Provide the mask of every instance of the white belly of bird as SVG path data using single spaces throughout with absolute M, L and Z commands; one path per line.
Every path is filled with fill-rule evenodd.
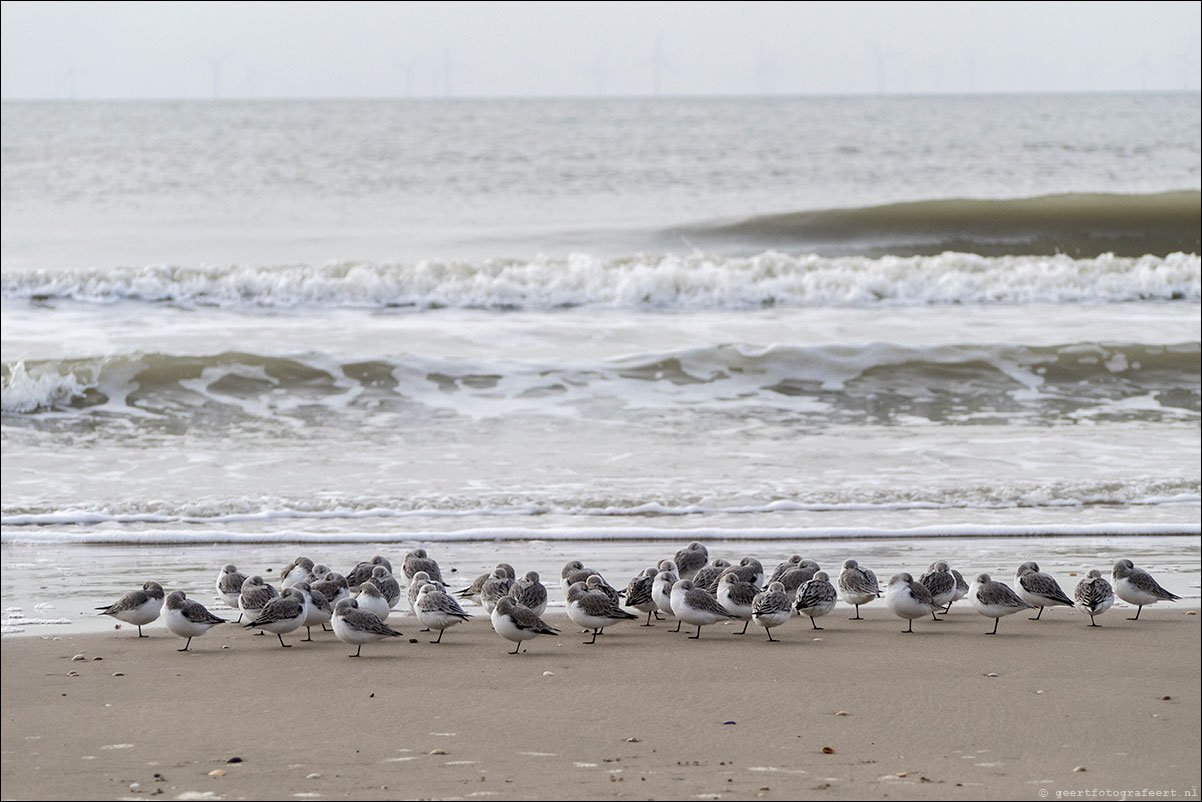
M 1125 602 L 1139 606 L 1144 606 L 1152 604 L 1159 601 L 1158 597 L 1151 593 L 1140 589 L 1133 585 L 1128 578 L 1124 577 L 1119 579 L 1114 582 L 1113 587 L 1115 594 Z
M 719 604 L 736 616 L 740 620 L 750 620 L 753 610 L 753 605 L 742 605 L 735 602 L 731 599 L 731 594 L 728 586 L 725 585 L 720 588 L 717 596 Z
M 385 622 L 390 614 L 391 610 L 386 600 L 381 597 L 370 597 L 361 594 L 358 598 L 358 607 L 360 610 L 374 614 L 380 621 Z
M 163 600 L 150 599 L 135 608 L 110 614 L 119 620 L 132 625 L 141 626 L 151 623 L 159 617 L 163 604 Z
M 815 618 L 823 616 L 831 612 L 835 606 L 835 599 L 821 602 L 812 606 L 799 609 L 799 613 L 808 617 Z
M 891 610 L 901 618 L 913 620 L 930 614 L 933 608 L 930 604 L 924 603 L 915 598 L 908 588 L 900 590 L 889 590 L 886 595 L 886 601 Z
M 1016 580 L 1015 585 L 1015 589 L 1019 597 L 1024 601 L 1037 608 L 1057 605 L 1062 603 L 1045 596 L 1027 591 L 1022 585 L 1020 580 Z
M 627 606 L 629 606 L 644 613 L 649 613 L 657 609 L 657 605 L 653 598 L 650 600 Z
M 302 569 L 294 568 L 281 580 L 281 590 L 285 590 L 303 581 L 307 581 L 309 578 L 308 572 Z
M 304 622 L 304 626 L 317 626 L 330 622 L 332 615 L 332 611 L 328 609 L 320 609 L 310 603 Z
M 567 609 L 568 617 L 580 627 L 588 629 L 600 629 L 610 625 L 612 618 L 591 615 L 584 611 L 581 605 L 577 602 L 572 601 L 568 604 Z
M 854 606 L 865 605 L 878 597 L 875 593 L 857 592 L 839 588 L 839 594 L 846 603 Z
M 652 598 L 659 612 L 668 615 L 673 615 L 670 593 L 666 583 L 657 583 L 653 585 L 652 594 Z
M 255 624 L 259 629 L 276 634 L 287 634 L 297 629 L 304 624 L 305 617 L 303 606 L 300 613 L 293 618 L 270 622 Z
M 707 610 L 693 607 L 687 603 L 685 592 L 674 591 L 671 595 L 672 609 L 673 614 L 679 619 L 690 625 L 696 626 L 701 625 L 710 625 L 723 620 L 722 616 Z
M 974 594 L 972 602 L 974 608 L 981 614 L 987 617 L 999 618 L 1022 611 L 1027 608 L 1006 605 L 992 604 L 987 604 L 978 600 Z
M 364 630 L 355 628 L 348 625 L 342 616 L 335 616 L 332 620 L 332 626 L 336 637 L 343 642 L 351 644 L 364 644 L 380 639 L 384 636 Z
M 251 620 L 257 617 L 262 610 L 262 606 L 255 607 L 251 606 L 245 606 L 240 596 L 236 607 L 243 615 L 245 617 Z
M 440 631 L 462 622 L 462 618 L 437 611 L 426 611 L 419 608 L 416 609 L 416 617 L 423 626 L 432 629 L 440 630 Z
M 788 622 L 792 615 L 792 609 L 790 608 L 776 613 L 754 615 L 752 620 L 760 626 L 769 629 L 778 627 Z
M 511 617 L 499 615 L 495 610 L 491 614 L 492 627 L 497 634 L 511 641 L 518 642 L 534 638 L 537 635 L 533 631 L 520 629 L 513 625 Z
M 166 625 L 169 631 L 180 637 L 186 638 L 197 637 L 205 634 L 212 625 L 188 620 L 181 610 L 168 610 L 166 616 Z
M 541 617 L 544 613 L 547 607 L 547 602 L 543 601 L 538 605 L 534 607 L 529 607 L 532 611 L 537 617 Z
M 954 600 L 955 592 L 955 587 L 954 585 L 948 590 L 939 594 L 932 594 L 932 598 L 933 602 L 936 607 L 943 607 Z

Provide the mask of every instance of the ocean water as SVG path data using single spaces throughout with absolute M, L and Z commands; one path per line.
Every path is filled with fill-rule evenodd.
M 401 554 L 417 542 L 475 576 L 506 554 L 550 572 L 561 553 L 601 554 L 621 573 L 695 538 L 779 560 L 804 548 L 833 560 L 879 544 L 877 574 L 920 569 L 941 553 L 966 573 L 1016 551 L 1085 571 L 1125 555 L 1169 573 L 1177 593 L 1198 599 L 1202 437 L 1200 210 L 1202 116 L 1198 94 L 971 97 L 86 103 L 4 103 L 0 268 L 4 605 L 82 610 L 136 581 L 123 567 L 161 558 L 182 583 L 231 559 L 254 571 L 289 561 L 301 542 L 314 555 Z M 42 581 L 47 570 L 73 577 L 71 594 Z

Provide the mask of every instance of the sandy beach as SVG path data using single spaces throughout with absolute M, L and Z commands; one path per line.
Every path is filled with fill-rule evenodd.
M 3 798 L 229 798 L 621 798 L 654 799 L 1052 798 L 1159 794 L 1196 799 L 1199 776 L 1199 615 L 1182 609 L 1146 609 L 1137 623 L 1116 608 L 1090 630 L 1079 613 L 1056 608 L 1035 623 L 1017 615 L 1003 620 L 998 637 L 984 637 L 992 622 L 961 606 L 940 624 L 919 620 L 910 636 L 881 603 L 864 608 L 865 621 L 848 621 L 839 609 L 818 633 L 800 619 L 776 631 L 783 642 L 770 645 L 756 627 L 740 638 L 733 626 L 706 627 L 699 642 L 666 632 L 669 627 L 616 626 L 589 647 L 566 618 L 551 616 L 563 635 L 537 639 L 516 657 L 482 617 L 449 632 L 436 647 L 411 618 L 393 619 L 406 638 L 365 646 L 362 660 L 327 632 L 289 649 L 230 625 L 193 641 L 191 654 L 156 621 L 138 641 L 128 626 L 110 634 L 6 639 L 3 648 Z

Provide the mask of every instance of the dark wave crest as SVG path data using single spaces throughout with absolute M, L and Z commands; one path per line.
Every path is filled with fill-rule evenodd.
M 757 216 L 736 222 L 692 225 L 664 232 L 667 238 L 687 237 L 701 248 L 739 247 L 813 252 L 822 255 L 919 256 L 954 251 L 988 256 L 1065 254 L 1082 259 L 1110 252 L 1118 256 L 1166 255 L 1174 252 L 1199 253 L 1202 242 L 1202 193 L 1192 189 L 1144 195 L 1120 194 L 1062 194 L 1016 199 L 938 199 L 858 208 L 832 209 Z

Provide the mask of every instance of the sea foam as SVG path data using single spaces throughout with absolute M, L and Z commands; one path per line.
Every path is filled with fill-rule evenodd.
M 894 305 L 1081 303 L 1202 299 L 1202 263 L 1196 254 L 1174 253 L 1167 256 L 1119 257 L 1108 254 L 1082 260 L 1063 255 L 990 257 L 952 252 L 931 256 L 887 257 L 793 255 L 771 251 L 752 256 L 725 256 L 698 251 L 681 254 L 638 254 L 613 260 L 580 253 L 564 259 L 390 262 L 339 261 L 321 265 L 226 265 L 194 267 L 168 265 L 3 273 L 0 290 L 5 301 L 108 303 L 129 302 L 238 309 L 367 308 L 538 310 L 583 307 L 665 310 Z

